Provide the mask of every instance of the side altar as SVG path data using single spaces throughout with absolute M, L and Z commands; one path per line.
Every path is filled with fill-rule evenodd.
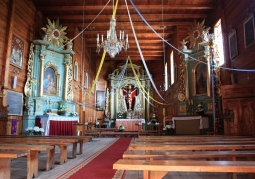
M 63 107 L 61 115 L 67 116 L 71 113 L 76 112 L 75 105 L 73 102 L 73 92 L 72 88 L 73 72 L 73 67 L 72 56 L 74 55 L 74 51 L 72 49 L 72 42 L 69 41 L 64 47 L 63 42 L 67 42 L 68 38 L 63 34 L 67 33 L 60 33 L 60 30 L 56 29 L 52 29 L 49 31 L 51 27 L 49 24 L 48 28 L 42 28 L 45 32 L 44 40 L 35 40 L 31 43 L 30 48 L 27 72 L 27 80 L 24 89 L 25 98 L 23 120 L 23 124 L 22 133 L 26 133 L 25 129 L 28 127 L 33 127 L 35 124 L 35 117 L 46 114 L 50 116 L 57 116 L 60 111 L 59 109 Z M 55 25 L 59 25 L 58 19 Z M 54 20 L 52 24 L 55 24 Z

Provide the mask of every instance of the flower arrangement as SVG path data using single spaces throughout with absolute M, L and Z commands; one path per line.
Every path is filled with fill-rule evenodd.
M 96 128 L 100 125 L 100 122 L 95 122 L 94 125 L 95 129 Z
M 125 129 L 124 125 L 120 124 L 118 128 L 119 131 L 124 131 Z
M 66 107 L 65 104 L 61 103 L 59 104 L 58 113 L 60 115 L 65 115 L 66 111 Z
M 78 116 L 78 113 L 76 112 L 72 112 L 71 111 L 70 116 Z
M 198 104 L 196 111 L 196 113 L 201 114 L 205 113 L 204 112 L 204 108 L 201 102 L 200 104 Z
M 170 125 L 166 125 L 163 129 L 164 131 L 172 128 L 172 126 Z
M 28 132 L 28 135 L 41 135 L 42 133 L 43 131 L 44 133 L 44 129 L 42 128 L 37 127 L 39 126 L 35 126 L 33 127 L 29 127 L 25 130 Z

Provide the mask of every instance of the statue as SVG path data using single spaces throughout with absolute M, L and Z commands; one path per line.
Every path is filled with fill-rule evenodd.
M 187 50 L 187 46 L 185 45 L 189 42 L 184 39 L 181 41 L 180 42 L 182 45 L 182 50 Z
M 126 94 L 125 97 L 126 98 L 126 102 L 128 105 L 128 110 L 132 110 L 132 104 L 133 100 L 134 96 L 133 98 L 133 93 L 138 89 L 136 88 L 132 90 L 132 86 L 130 85 L 128 85 L 128 89 L 124 88 L 123 87 L 123 92 L 127 93 Z

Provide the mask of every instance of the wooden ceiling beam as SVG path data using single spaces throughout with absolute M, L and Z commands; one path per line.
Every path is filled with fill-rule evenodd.
M 49 15 L 48 18 L 53 19 L 61 19 L 61 21 L 70 20 L 80 20 L 91 21 L 97 16 L 95 15 L 84 15 L 86 16 L 80 15 L 59 15 L 53 14 L 55 15 Z M 186 14 L 182 13 L 184 14 L 164 14 L 164 19 L 187 19 L 206 18 L 207 16 L 207 14 L 202 14 L 204 13 L 198 14 Z M 157 21 L 162 21 L 162 14 L 158 13 L 152 13 L 150 14 L 143 14 L 143 17 L 148 21 L 156 21 L 156 19 L 160 19 Z M 124 21 L 129 22 L 129 18 L 127 14 L 123 15 L 116 15 L 117 23 L 119 22 L 117 21 Z M 95 20 L 107 22 L 110 21 L 111 16 L 107 15 L 101 15 Z M 131 18 L 136 21 L 143 21 L 138 14 L 133 14 Z
M 105 24 L 100 22 L 95 22 L 91 24 L 90 23 L 68 23 L 62 22 L 66 25 L 64 26 L 71 26 L 75 25 L 77 27 L 83 28 L 81 27 L 87 28 L 85 27 L 89 26 L 88 31 L 91 28 L 93 30 L 97 28 L 98 27 L 105 27 Z M 163 22 L 166 27 L 171 26 L 189 26 L 194 24 L 194 20 L 190 20 L 188 21 L 183 22 L 179 21 L 178 22 L 172 21 Z M 133 25 L 137 28 L 137 27 L 141 27 L 144 28 L 146 24 L 141 22 L 133 21 Z M 149 23 L 153 28 L 157 27 L 158 29 L 162 24 L 162 22 L 149 22 Z M 130 26 L 130 22 L 121 22 L 121 25 L 124 26 Z M 118 23 L 117 21 L 117 25 L 118 27 Z M 90 24 L 90 26 L 88 25 Z
M 84 11 L 98 11 L 98 12 L 103 9 L 104 5 L 100 5 L 96 6 L 87 5 L 85 6 L 37 6 L 37 10 L 40 11 L 82 11 L 83 11 L 84 8 Z M 188 9 L 191 10 L 210 10 L 215 8 L 214 5 L 198 5 L 200 4 L 193 5 L 189 4 L 191 5 L 164 5 L 163 9 L 166 10 L 184 10 Z M 146 10 L 150 9 L 151 10 L 155 10 L 162 9 L 162 5 L 136 5 L 137 9 L 140 10 Z M 126 5 L 118 5 L 118 10 L 126 10 Z M 109 6 L 106 6 L 105 10 L 112 10 L 112 6 L 111 5 L 107 5 Z M 129 5 L 128 6 L 129 9 L 133 9 L 133 6 Z

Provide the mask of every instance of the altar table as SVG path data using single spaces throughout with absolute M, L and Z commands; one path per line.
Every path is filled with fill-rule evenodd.
M 138 126 L 135 124 L 141 123 L 145 123 L 145 119 L 116 119 L 116 127 L 118 128 L 121 123 L 125 128 L 125 131 L 138 131 Z
M 208 117 L 204 116 L 178 116 L 172 118 L 172 128 L 175 129 L 175 134 L 202 134 L 202 129 L 210 127 L 209 126 Z M 178 125 L 177 123 L 178 121 Z
M 40 121 L 41 126 L 44 130 L 43 136 L 44 135 L 46 136 L 51 135 L 73 135 L 73 124 L 75 123 L 79 123 L 79 118 L 77 117 L 59 116 L 51 116 L 43 115 L 45 116 L 40 116 L 36 118 L 36 124 L 38 124 L 38 118 Z

